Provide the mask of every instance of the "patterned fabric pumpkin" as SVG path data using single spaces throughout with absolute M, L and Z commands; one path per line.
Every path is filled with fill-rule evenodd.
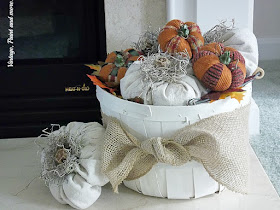
M 224 45 L 220 43 L 211 43 L 200 48 L 199 52 L 195 54 L 192 60 L 193 64 L 193 69 L 196 76 L 206 87 L 214 91 L 222 91 L 226 90 L 230 88 L 236 88 L 242 85 L 246 76 L 245 60 L 241 54 L 235 49 L 230 47 L 224 47 Z
M 109 53 L 105 61 L 105 63 L 102 67 L 99 73 L 99 78 L 104 82 L 111 87 L 113 87 L 119 85 L 120 79 L 122 79 L 124 76 L 129 65 L 138 59 L 141 54 L 141 53 L 131 48 L 128 49 L 124 51 L 116 51 Z
M 201 34 L 199 26 L 195 23 L 191 22 L 187 22 L 185 23 L 179 20 L 175 19 L 168 22 L 164 28 L 161 31 L 158 37 L 158 41 L 162 50 L 165 52 L 175 53 L 178 52 L 184 52 L 185 50 L 188 52 L 190 59 L 192 56 L 192 51 L 197 51 L 199 47 L 204 45 L 204 39 L 202 35 Z

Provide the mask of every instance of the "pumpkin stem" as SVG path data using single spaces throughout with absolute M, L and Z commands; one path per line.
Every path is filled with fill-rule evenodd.
M 124 66 L 125 62 L 123 56 L 118 54 L 117 55 L 115 61 L 115 63 L 114 63 L 117 67 L 121 67 Z
M 64 162 L 67 158 L 67 152 L 65 148 L 61 148 L 57 150 L 55 156 L 55 160 L 57 164 L 60 164 Z
M 231 61 L 230 55 L 230 51 L 225 51 L 219 58 L 220 62 L 226 65 L 228 65 Z
M 188 26 L 185 24 L 179 27 L 181 28 L 178 30 L 178 35 L 185 38 L 188 38 L 189 32 Z

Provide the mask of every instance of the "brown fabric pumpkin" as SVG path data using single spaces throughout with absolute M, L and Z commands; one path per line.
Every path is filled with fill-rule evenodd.
M 211 43 L 201 47 L 198 52 L 194 56 L 192 60 L 193 65 L 193 69 L 196 76 L 206 87 L 214 91 L 222 91 L 233 88 L 236 88 L 242 85 L 246 76 L 245 60 L 241 54 L 235 49 L 230 47 L 224 47 L 224 45 L 220 43 Z
M 160 45 L 162 51 L 166 52 L 166 51 L 170 53 L 183 52 L 186 50 L 188 52 L 190 59 L 192 56 L 192 51 L 197 51 L 199 47 L 204 45 L 204 39 L 202 35 L 199 27 L 196 23 L 190 22 L 185 22 L 185 23 L 179 20 L 175 19 L 168 22 L 164 28 L 161 31 L 158 37 L 158 41 Z
M 141 53 L 132 48 L 130 48 L 123 51 L 114 51 L 109 54 L 108 55 L 105 61 L 105 63 L 102 67 L 99 73 L 99 77 L 101 81 L 105 82 L 109 87 L 114 87 L 118 85 L 120 81 L 124 76 L 129 65 L 138 59 L 141 54 Z

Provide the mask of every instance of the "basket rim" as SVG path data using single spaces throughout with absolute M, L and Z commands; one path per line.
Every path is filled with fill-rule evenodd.
M 149 121 L 168 121 L 179 122 L 193 120 L 198 121 L 209 117 L 218 114 L 232 111 L 236 109 L 246 105 L 250 103 L 251 96 L 251 92 L 250 90 L 246 96 L 240 104 L 236 99 L 232 99 L 228 97 L 222 100 L 218 100 L 212 103 L 206 103 L 190 106 L 157 106 L 151 105 L 141 104 L 118 98 L 99 87 L 97 87 L 96 92 L 97 99 L 99 100 L 102 112 L 109 116 L 113 116 L 119 118 L 119 116 L 129 116 L 129 117 L 141 119 Z M 252 88 L 249 86 L 249 90 Z

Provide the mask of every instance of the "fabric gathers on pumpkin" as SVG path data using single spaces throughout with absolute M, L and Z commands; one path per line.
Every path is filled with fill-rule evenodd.
M 105 129 L 100 124 L 95 122 L 91 123 L 71 122 L 67 126 L 63 126 L 59 129 L 48 134 L 47 137 L 48 146 L 44 147 L 41 153 L 42 171 L 42 177 L 45 181 L 55 199 L 62 204 L 68 204 L 74 208 L 81 209 L 89 208 L 99 197 L 101 193 L 101 186 L 104 186 L 108 181 L 107 177 L 101 172 L 101 153 L 103 146 L 103 142 Z

